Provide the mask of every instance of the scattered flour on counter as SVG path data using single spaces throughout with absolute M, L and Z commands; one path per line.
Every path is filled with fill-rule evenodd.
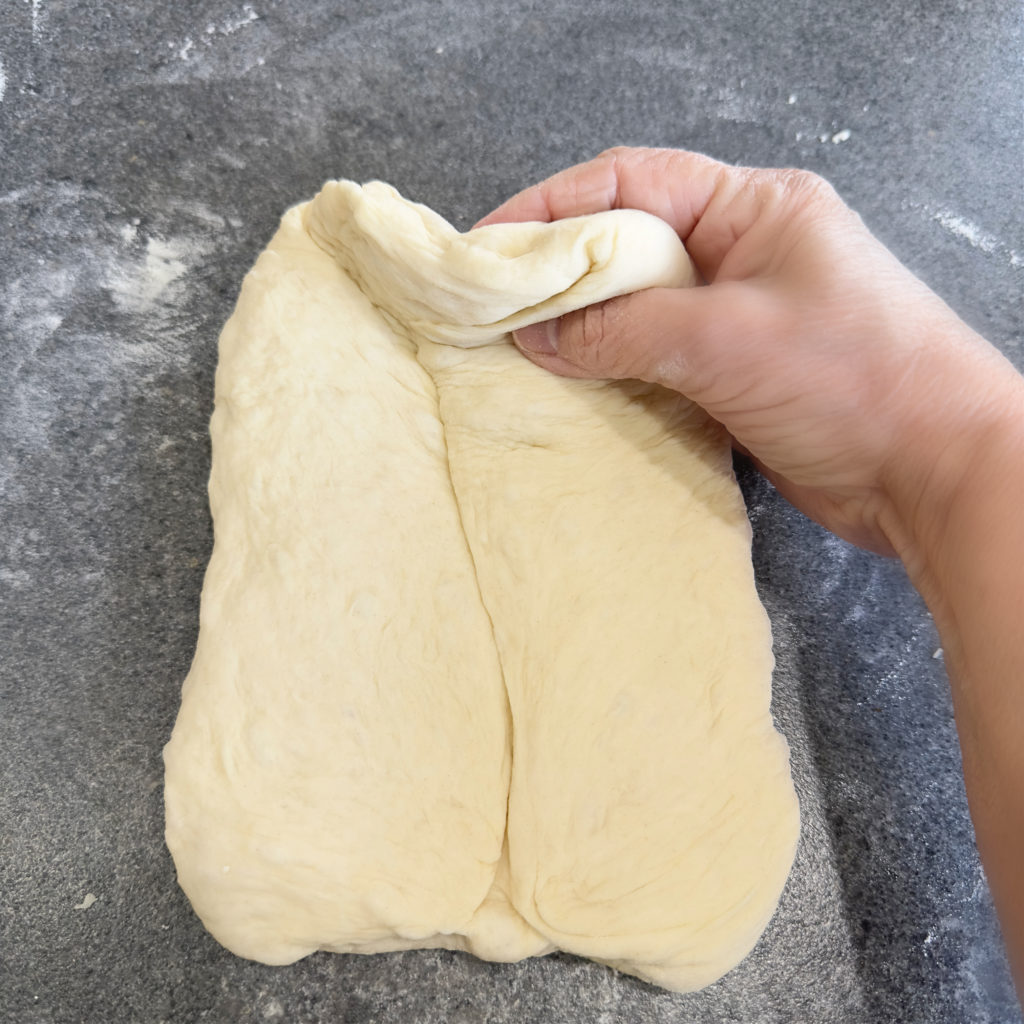
M 691 83 L 694 90 L 692 104 L 704 115 L 735 124 L 764 126 L 773 116 L 777 98 L 764 99 L 756 89 L 748 86 L 746 79 L 733 77 L 723 78 L 722 68 L 707 53 L 698 49 L 687 52 L 672 44 L 632 45 L 626 42 L 618 52 L 622 60 L 635 61 L 640 67 L 658 67 L 668 74 L 679 76 Z
M 6 91 L 6 76 L 2 60 L 0 60 L 0 102 L 2 102 Z
M 0 583 L 13 589 L 17 589 L 29 586 L 33 581 L 34 577 L 26 570 L 14 570 L 10 569 L 5 566 L 0 566 Z
M 220 160 L 228 166 L 237 170 L 242 170 L 246 168 L 246 162 L 237 154 L 225 148 L 219 148 L 214 151 L 214 155 Z
M 818 136 L 818 141 L 823 144 L 830 142 L 836 145 L 840 144 L 849 140 L 852 135 L 852 131 L 847 128 L 832 133 L 826 132 Z
M 81 903 L 75 905 L 72 909 L 79 910 L 87 910 L 98 901 L 98 897 L 89 891 L 84 897 Z
M 1010 249 L 997 238 L 986 232 L 975 223 L 947 209 L 933 209 L 924 205 L 921 209 L 933 220 L 951 234 L 967 242 L 973 247 L 987 254 L 1004 254 L 1011 266 L 1018 267 L 1024 265 L 1024 258 L 1014 250 Z
M 270 997 L 267 1003 L 260 1010 L 263 1020 L 270 1021 L 274 1021 L 282 1019 L 285 1014 L 284 1008 L 278 999 Z
M 23 363 L 34 358 L 40 348 L 61 326 L 70 307 L 76 279 L 74 271 L 69 268 L 36 265 L 7 280 L 0 290 L 0 303 L 13 321 L 17 322 L 20 331 L 28 340 L 28 346 L 20 352 L 16 352 L 6 370 L 17 375 Z
M 41 20 L 43 12 L 42 5 L 42 0 L 31 0 L 31 17 L 32 37 L 33 43 L 38 42 L 41 31 Z
M 719 119 L 739 124 L 756 124 L 762 122 L 764 115 L 764 106 L 757 96 L 750 95 L 727 86 L 716 87 L 713 93 L 713 113 Z
M 247 4 L 242 7 L 241 13 L 234 17 L 230 17 L 219 24 L 213 23 L 208 23 L 203 34 L 200 38 L 200 44 L 205 47 L 209 47 L 213 42 L 216 35 L 224 37 L 233 35 L 245 27 L 260 19 L 260 16 L 251 5 Z M 195 40 L 191 37 L 187 37 L 177 52 L 180 59 L 186 61 L 190 59 L 190 55 L 197 51 Z M 167 44 L 173 48 L 175 43 Z
M 36 210 L 33 231 L 40 243 L 39 252 L 46 252 L 49 239 L 62 241 L 58 257 L 21 259 L 14 273 L 0 279 L 0 305 L 6 320 L 15 325 L 21 341 L 0 380 L 0 409 L 11 378 L 38 373 L 40 364 L 64 366 L 81 359 L 78 370 L 108 377 L 117 366 L 137 374 L 143 366 L 155 371 L 186 359 L 194 336 L 187 303 L 190 276 L 218 244 L 232 236 L 227 221 L 193 199 L 165 199 L 162 209 L 150 210 L 146 226 L 128 214 L 112 218 L 108 201 L 97 191 L 62 184 L 26 186 L 0 196 L 0 229 L 17 237 L 26 230 L 20 212 L 30 206 Z M 96 315 L 105 306 L 115 318 L 134 317 L 130 329 Z
M 0 233 L 14 239 L 13 273 L 0 276 L 0 321 L 11 325 L 14 340 L 0 379 L 0 430 L 13 430 L 18 452 L 0 451 L 0 488 L 8 485 L 4 466 L 34 450 L 52 448 L 55 425 L 68 415 L 64 395 L 83 387 L 98 400 L 144 391 L 151 383 L 191 366 L 199 346 L 209 343 L 214 326 L 206 324 L 201 299 L 210 297 L 205 275 L 211 254 L 231 246 L 235 235 L 226 217 L 217 217 L 194 197 L 166 197 L 139 217 L 96 189 L 57 183 L 38 183 L 0 194 Z
M 998 241 L 985 233 L 976 225 L 971 222 L 948 211 L 940 210 L 932 215 L 933 219 L 948 231 L 968 241 L 971 245 L 988 253 L 995 252 L 998 247 Z
M 180 239 L 167 240 L 156 237 L 146 239 L 144 258 L 139 262 L 110 261 L 106 284 L 119 308 L 123 311 L 131 313 L 146 313 L 167 296 L 172 287 L 188 270 L 188 258 L 191 246 Z
M 245 4 L 240 15 L 233 19 L 226 19 L 219 28 L 212 24 L 207 26 L 207 34 L 218 32 L 223 35 L 231 35 L 259 19 L 259 15 L 250 4 Z
M 255 51 L 261 44 L 261 39 L 245 40 L 237 36 L 241 30 L 261 20 L 261 15 L 251 4 L 244 4 L 239 13 L 218 22 L 210 22 L 194 28 L 191 34 L 183 38 L 166 40 L 165 44 L 179 59 L 163 66 L 156 77 L 160 80 L 172 83 L 221 77 L 237 77 L 266 64 L 266 58 Z
M 218 230 L 223 230 L 226 224 L 236 227 L 241 226 L 240 222 L 231 223 L 235 218 L 229 218 L 210 209 L 198 201 L 182 199 L 169 199 L 164 201 L 164 207 L 167 212 L 173 214 L 182 214 L 191 220 L 204 223 Z

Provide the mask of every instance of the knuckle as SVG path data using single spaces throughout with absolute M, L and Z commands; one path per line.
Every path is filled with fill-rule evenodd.
M 617 145 L 606 149 L 599 153 L 596 159 L 612 162 L 622 160 L 637 151 L 627 146 Z
M 590 365 L 599 365 L 606 346 L 606 339 L 607 315 L 605 302 L 583 308 L 580 321 L 581 325 L 580 337 L 582 349 L 582 353 Z
M 788 168 L 779 172 L 782 184 L 787 192 L 803 200 L 832 201 L 836 196 L 834 189 L 828 181 L 816 173 L 804 169 Z
M 595 304 L 579 310 L 570 317 L 570 350 L 566 355 L 577 367 L 588 372 L 597 372 L 603 374 L 614 374 L 618 369 L 618 357 L 614 341 L 615 329 L 614 304 L 609 301 Z
M 744 169 L 737 183 L 736 196 L 745 195 L 749 201 L 762 210 L 812 211 L 838 207 L 845 205 L 828 181 L 814 172 L 797 168 L 776 169 Z

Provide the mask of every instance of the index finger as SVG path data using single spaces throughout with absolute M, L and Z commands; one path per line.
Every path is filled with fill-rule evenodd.
M 564 170 L 550 178 L 515 195 L 481 220 L 475 227 L 504 222 L 539 221 L 543 222 L 623 208 L 637 209 L 653 214 L 670 224 L 684 242 L 699 221 L 724 177 L 736 169 L 703 155 L 680 150 L 618 148 L 607 151 L 591 161 Z M 679 182 L 681 187 L 666 188 L 666 182 Z

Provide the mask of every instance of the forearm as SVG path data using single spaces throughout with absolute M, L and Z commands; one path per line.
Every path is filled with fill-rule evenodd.
M 962 750 L 966 786 L 979 849 L 998 910 L 1019 992 L 1024 992 L 1024 383 L 1016 374 L 995 372 L 973 386 L 982 388 L 987 401 L 970 420 L 977 433 L 952 423 L 934 456 L 933 491 L 906 501 L 898 529 L 898 549 L 911 577 L 933 612 L 942 640 Z

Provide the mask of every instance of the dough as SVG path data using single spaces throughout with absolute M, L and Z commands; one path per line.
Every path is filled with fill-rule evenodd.
M 181 884 L 210 932 L 235 953 L 268 963 L 285 964 L 318 949 L 357 953 L 439 945 L 506 961 L 564 948 L 683 992 L 715 981 L 752 948 L 775 908 L 794 856 L 799 819 L 785 745 L 770 718 L 771 640 L 750 565 L 750 531 L 722 430 L 685 399 L 653 385 L 565 380 L 534 367 L 511 346 L 508 331 L 639 287 L 691 285 L 693 268 L 672 230 L 637 211 L 618 211 L 549 224 L 497 225 L 463 234 L 382 184 L 334 183 L 288 215 L 247 279 L 220 342 L 210 488 L 216 542 L 203 590 L 198 647 L 166 758 L 167 837 Z

